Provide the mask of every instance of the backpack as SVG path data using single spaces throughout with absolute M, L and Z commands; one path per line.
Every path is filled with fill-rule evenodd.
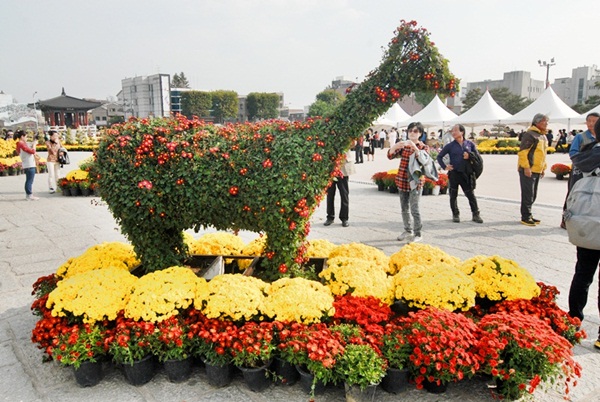
M 62 165 L 66 165 L 70 164 L 70 159 L 67 151 L 65 148 L 61 147 L 58 152 L 58 158 L 57 156 L 58 162 Z
M 596 176 L 600 173 L 600 167 L 592 173 L 578 180 L 573 186 L 569 193 L 566 204 L 566 209 L 564 213 L 564 218 L 569 240 L 573 244 L 578 247 L 595 250 L 600 250 L 600 178 Z

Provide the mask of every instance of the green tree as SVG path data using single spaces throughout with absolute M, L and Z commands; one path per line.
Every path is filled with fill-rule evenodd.
M 572 109 L 581 114 L 585 113 L 597 106 L 600 102 L 600 96 L 596 95 L 593 95 L 588 98 L 584 103 L 579 103 L 572 106 Z
M 483 94 L 480 88 L 474 88 L 467 92 L 465 96 L 462 100 L 462 113 L 466 112 L 468 110 L 474 106 L 481 98 Z
M 497 103 L 505 110 L 509 113 L 515 114 L 522 110 L 527 106 L 533 102 L 533 100 L 511 93 L 509 89 L 505 87 L 490 89 L 490 94 Z
M 211 93 L 207 92 L 199 91 L 190 91 L 188 92 L 182 92 L 181 96 L 182 110 L 182 114 L 190 118 L 193 116 L 206 117 L 210 116 L 210 111 L 212 107 L 212 97 Z
M 326 117 L 332 115 L 335 110 L 344 100 L 344 96 L 338 92 L 332 89 L 327 89 L 316 95 L 316 101 L 309 106 L 308 117 L 314 117 L 319 116 Z
M 175 73 L 173 76 L 172 83 L 171 83 L 173 87 L 178 88 L 189 88 L 189 83 L 187 78 L 184 73 L 185 72 L 181 72 L 180 74 Z
M 427 106 L 434 98 L 436 93 L 433 91 L 427 91 L 425 92 L 415 92 L 415 101 L 420 104 L 424 106 Z M 443 101 L 445 99 L 444 97 L 440 95 L 440 99 Z
M 247 97 L 247 107 L 249 119 L 251 121 L 263 119 L 273 119 L 279 117 L 279 95 L 275 93 L 250 93 Z
M 238 94 L 234 91 L 219 90 L 211 92 L 212 98 L 212 115 L 217 123 L 223 123 L 227 119 L 234 119 L 237 117 L 239 105 Z

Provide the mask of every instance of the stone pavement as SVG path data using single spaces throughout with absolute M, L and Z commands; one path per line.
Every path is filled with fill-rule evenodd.
M 103 381 L 93 388 L 81 388 L 76 385 L 70 370 L 53 363 L 42 363 L 42 354 L 30 341 L 30 333 L 37 319 L 30 312 L 32 283 L 39 277 L 53 272 L 70 257 L 78 255 L 91 246 L 106 241 L 125 241 L 106 206 L 96 197 L 68 197 L 47 193 L 47 175 L 37 175 L 33 189 L 41 199 L 35 202 L 24 201 L 24 176 L 0 177 L 0 400 L 13 401 L 304 401 L 309 399 L 298 386 L 272 386 L 264 393 L 254 393 L 248 390 L 238 376 L 229 387 L 218 389 L 208 385 L 201 366 L 196 368 L 191 379 L 182 384 L 170 384 L 162 372 L 151 382 L 139 388 L 126 384 L 121 372 L 109 366 Z M 452 223 L 447 196 L 426 196 L 421 201 L 424 241 L 463 259 L 479 254 L 497 254 L 514 260 L 528 269 L 536 279 L 557 286 L 561 292 L 558 303 L 566 309 L 568 289 L 575 263 L 575 247 L 568 242 L 566 232 L 558 227 L 567 183 L 556 180 L 552 174 L 542 180 L 534 213 L 542 222 L 537 228 L 519 225 L 519 188 L 515 155 L 485 155 L 485 172 L 478 182 L 477 194 L 484 224 L 471 223 L 467 200 L 461 196 L 459 200 L 463 220 L 460 224 Z M 370 178 L 373 173 L 397 167 L 397 161 L 387 161 L 382 150 L 377 152 L 375 161 L 356 165 L 357 173 L 350 178 L 350 227 L 344 229 L 339 220 L 324 228 L 325 208 L 324 202 L 313 215 L 310 238 L 325 238 L 337 244 L 359 242 L 374 246 L 391 255 L 403 245 L 395 239 L 402 230 L 398 195 L 377 191 Z M 590 336 L 573 350 L 583 369 L 583 376 L 570 394 L 573 401 L 600 401 L 600 354 L 592 345 L 600 323 L 596 305 L 598 286 L 596 279 L 592 285 L 583 326 Z M 399 395 L 388 394 L 378 389 L 374 399 L 378 401 L 492 401 L 491 396 L 482 379 L 450 384 L 447 394 L 435 395 L 414 389 Z M 344 389 L 332 387 L 316 400 L 344 401 Z M 563 399 L 552 390 L 545 394 L 535 393 L 538 401 L 558 401 Z M 556 162 L 568 162 L 567 155 L 549 155 L 549 166 Z M 87 154 L 71 153 L 71 170 Z M 241 233 L 247 242 L 256 236 L 252 233 Z

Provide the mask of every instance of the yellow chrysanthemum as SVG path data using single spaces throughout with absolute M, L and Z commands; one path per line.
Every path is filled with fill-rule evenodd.
M 475 285 L 473 280 L 459 269 L 453 266 L 441 263 L 426 265 L 405 265 L 394 277 L 395 293 L 396 299 L 408 301 L 409 306 L 424 308 L 430 306 L 451 311 L 460 310 L 467 310 L 475 305 Z
M 82 254 L 77 257 L 71 258 L 57 269 L 56 276 L 65 278 L 85 272 L 101 268 L 113 267 L 129 271 L 140 264 L 131 245 L 120 242 L 105 242 L 89 248 Z
M 327 258 L 334 249 L 335 249 L 336 245 L 327 240 L 323 239 L 316 239 L 307 241 L 307 250 L 304 257 L 311 258 Z
M 258 257 L 263 255 L 264 253 L 267 237 L 265 236 L 259 236 L 246 245 L 241 251 L 241 255 L 248 256 L 253 256 Z M 238 265 L 240 270 L 244 270 L 249 267 L 252 262 L 252 259 L 238 259 Z
M 88 172 L 80 169 L 76 169 L 78 170 L 73 170 L 68 173 L 67 172 L 66 179 L 69 180 L 87 180 L 88 178 Z
M 497 256 L 483 256 L 475 256 L 465 261 L 460 267 L 463 272 L 473 278 L 477 295 L 482 298 L 486 298 L 490 300 L 499 300 L 530 299 L 540 294 L 540 289 L 532 275 L 529 272 L 514 261 Z
M 85 272 L 62 280 L 57 283 L 57 288 L 50 293 L 46 305 L 52 312 L 52 316 L 65 316 L 67 312 L 82 318 L 84 322 L 91 323 L 105 319 L 112 320 L 116 319 L 117 313 L 125 308 L 127 298 L 138 279 L 125 270 L 113 267 L 109 267 Z
M 194 304 L 195 308 L 200 310 L 209 318 L 215 318 L 230 319 L 235 321 L 250 320 L 257 318 L 262 318 L 265 298 L 265 290 L 268 284 L 259 279 L 239 274 L 225 274 L 214 277 L 208 284 L 208 293 L 203 297 L 196 299 Z
M 205 234 L 198 239 L 190 243 L 189 248 L 191 254 L 220 255 L 241 255 L 242 251 L 246 245 L 244 241 L 239 236 L 225 232 L 218 232 L 214 233 L 209 233 Z M 226 259 L 224 263 L 229 264 L 233 263 L 232 259 Z
M 188 308 L 192 303 L 196 295 L 196 285 L 198 281 L 198 277 L 188 268 L 178 266 L 174 266 L 163 270 L 153 272 L 145 275 L 137 281 L 127 302 L 125 309 L 125 316 L 132 319 L 159 322 L 172 316 L 178 314 L 180 310 Z
M 342 257 L 356 258 L 365 260 L 373 263 L 381 267 L 383 270 L 388 271 L 389 267 L 389 257 L 385 255 L 382 251 L 374 247 L 359 243 L 352 243 L 348 244 L 343 244 L 335 247 L 329 255 L 329 258 Z
M 318 282 L 302 278 L 282 278 L 272 283 L 267 289 L 267 296 L 265 302 L 264 309 L 265 315 L 275 320 L 282 321 L 293 321 L 307 324 L 319 322 L 323 319 L 333 316 L 335 312 L 333 305 L 334 299 L 329 288 Z
M 343 257 L 334 257 L 327 260 L 327 268 L 319 274 L 334 295 L 341 295 L 350 294 L 360 297 L 373 296 L 381 300 L 386 303 L 391 304 L 394 298 L 392 278 L 388 276 L 381 265 L 367 260 L 355 258 Z
M 450 255 L 438 248 L 427 244 L 419 243 L 409 243 L 401 248 L 401 249 L 390 257 L 389 264 L 389 268 L 388 272 L 392 275 L 396 274 L 405 266 L 413 264 L 426 265 L 441 263 L 453 266 L 460 266 L 460 259 Z

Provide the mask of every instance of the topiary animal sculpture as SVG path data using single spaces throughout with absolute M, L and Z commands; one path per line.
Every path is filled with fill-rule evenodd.
M 402 21 L 383 56 L 381 65 L 370 73 L 365 81 L 354 87 L 329 119 L 312 119 L 305 122 L 288 123 L 277 121 L 229 125 L 219 127 L 179 116 L 171 119 L 133 120 L 107 130 L 97 152 L 93 170 L 101 189 L 101 193 L 124 233 L 132 243 L 146 270 L 153 271 L 181 263 L 188 253 L 181 234 L 184 229 L 212 226 L 217 229 L 249 230 L 268 234 L 266 243 L 265 276 L 273 278 L 288 274 L 288 269 L 304 262 L 304 240 L 309 231 L 309 219 L 336 170 L 341 157 L 359 135 L 401 95 L 417 91 L 433 91 L 453 95 L 457 84 L 444 59 L 430 40 L 428 32 L 413 22 Z

